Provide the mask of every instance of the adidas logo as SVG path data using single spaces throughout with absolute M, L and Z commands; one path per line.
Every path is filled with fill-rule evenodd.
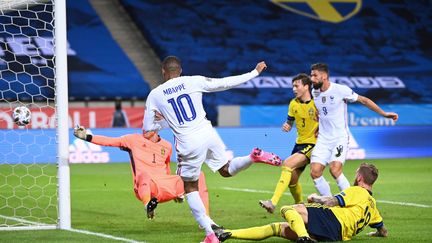
M 75 138 L 73 143 L 69 145 L 69 162 L 72 163 L 107 163 L 110 161 L 109 152 L 104 152 L 102 146 L 90 143 L 80 139 Z M 90 134 L 91 134 L 91 130 L 87 130 Z

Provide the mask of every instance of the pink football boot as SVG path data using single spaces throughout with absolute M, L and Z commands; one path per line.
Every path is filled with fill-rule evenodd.
M 281 158 L 273 153 L 267 152 L 262 150 L 258 148 L 254 148 L 251 153 L 250 156 L 253 162 L 258 163 L 263 163 L 275 166 L 279 166 L 283 163 L 282 162 Z
M 220 243 L 220 242 L 215 233 L 213 233 L 206 236 L 206 238 L 200 243 Z

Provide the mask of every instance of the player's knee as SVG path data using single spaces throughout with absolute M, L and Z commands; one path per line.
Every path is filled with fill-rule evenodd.
M 292 164 L 291 166 L 291 162 L 289 158 L 288 158 L 284 160 L 282 164 L 282 166 L 286 167 L 291 168 Z
M 199 183 L 198 185 L 198 180 L 194 181 L 184 181 L 184 187 L 185 193 L 189 193 L 194 191 L 198 191 L 199 185 L 198 187 Z
M 310 174 L 312 178 L 312 179 L 316 179 L 322 176 L 322 171 L 320 170 L 311 169 Z
M 305 155 L 300 153 L 295 153 L 283 161 L 283 166 L 293 169 L 298 168 L 305 165 L 307 163 Z
M 322 176 L 323 172 L 325 168 L 326 167 L 318 163 L 311 163 L 310 168 L 310 174 L 312 178 L 312 179 L 316 179 Z
M 280 211 L 281 215 L 285 220 L 286 218 L 287 213 L 288 213 L 294 210 L 295 210 L 293 206 L 289 205 L 291 206 L 285 206 L 281 207 Z
M 224 177 L 229 177 L 233 176 L 229 173 L 228 168 L 229 163 L 227 163 L 227 164 L 223 166 L 223 167 L 218 170 L 219 174 Z
M 340 163 L 332 163 L 330 166 L 329 171 L 330 169 L 330 175 L 331 173 L 332 177 L 336 179 L 337 178 L 342 174 L 343 170 L 342 164 Z

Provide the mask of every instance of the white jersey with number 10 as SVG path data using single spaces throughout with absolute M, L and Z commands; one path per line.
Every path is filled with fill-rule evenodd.
M 239 85 L 259 75 L 255 68 L 253 71 L 240 75 L 217 79 L 215 78 L 209 78 L 202 76 L 183 76 L 169 80 L 152 90 L 147 98 L 143 129 L 146 131 L 159 130 L 164 127 L 164 122 L 158 122 L 154 120 L 155 111 L 160 112 L 164 117 L 167 124 L 172 130 L 176 138 L 176 142 L 178 147 L 185 149 L 200 143 L 200 139 L 205 139 L 206 129 L 212 129 L 211 123 L 206 118 L 206 114 L 202 102 L 202 93 L 209 92 L 223 91 Z

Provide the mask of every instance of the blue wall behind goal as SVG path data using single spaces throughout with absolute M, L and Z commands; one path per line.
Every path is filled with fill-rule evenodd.
M 399 117 L 398 121 L 394 122 L 390 119 L 381 116 L 364 106 L 359 104 L 348 104 L 348 120 L 349 126 L 395 126 L 418 125 L 432 125 L 432 104 L 418 104 L 420 105 L 406 104 L 380 105 L 381 108 L 386 111 L 390 111 L 398 113 Z M 250 105 L 252 106 L 240 106 L 240 126 L 281 126 L 286 121 L 288 109 L 288 105 L 269 106 Z
M 392 127 L 351 127 L 352 136 L 348 155 L 348 159 L 372 159 L 395 158 L 428 157 L 432 157 L 432 126 L 396 126 Z M 43 130 L 0 130 L 0 164 L 31 163 L 56 163 L 55 131 L 51 129 Z M 232 156 L 241 156 L 249 154 L 252 148 L 256 146 L 275 153 L 284 158 L 290 155 L 291 149 L 295 142 L 295 132 L 287 133 L 282 132 L 279 127 L 254 127 L 252 128 L 221 128 L 217 129 L 227 148 L 227 155 Z M 117 148 L 97 146 L 75 138 L 71 130 L 70 135 L 70 163 L 95 163 L 128 162 L 129 158 L 128 153 Z M 130 133 L 140 133 L 141 129 L 92 129 L 93 134 L 115 137 Z M 159 134 L 164 138 L 173 143 L 173 136 L 169 130 L 165 130 Z M 175 151 L 171 160 L 176 161 Z

